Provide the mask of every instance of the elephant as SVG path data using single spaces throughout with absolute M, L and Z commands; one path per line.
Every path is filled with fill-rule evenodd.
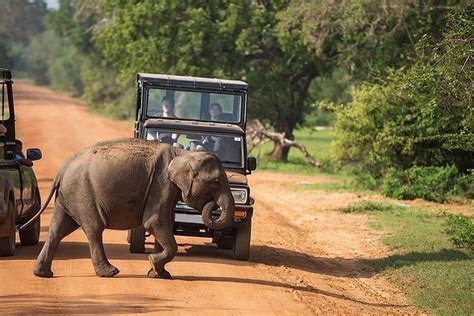
M 136 139 L 122 139 L 111 141 L 101 142 L 79 151 L 67 160 L 56 175 L 45 205 L 29 222 L 20 228 L 23 229 L 36 219 L 46 207 L 55 194 L 55 204 L 51 220 L 47 239 L 37 259 L 33 274 L 39 277 L 53 277 L 51 267 L 54 253 L 61 240 L 81 226 L 88 240 L 93 265 L 96 275 L 100 277 L 112 277 L 119 273 L 118 269 L 109 263 L 104 250 L 102 234 L 105 229 L 127 230 L 143 225 L 147 231 L 151 233 L 161 245 L 163 250 L 159 253 L 150 254 L 149 259 L 152 268 L 147 272 L 148 277 L 168 279 L 172 277 L 164 266 L 175 257 L 178 247 L 173 233 L 174 215 L 174 208 L 179 201 L 183 201 L 195 209 L 201 211 L 204 224 L 211 229 L 220 230 L 232 225 L 235 206 L 226 174 L 222 165 L 216 156 L 210 152 L 187 151 L 162 143 Z M 219 216 L 211 214 L 219 208 L 221 212 Z

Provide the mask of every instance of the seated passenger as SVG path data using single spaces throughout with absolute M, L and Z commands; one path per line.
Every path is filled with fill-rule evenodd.
M 149 140 L 157 140 L 163 143 L 167 143 L 173 145 L 177 140 L 179 136 L 179 135 L 175 133 L 171 133 L 154 131 L 149 131 L 148 130 L 146 139 Z M 172 118 L 176 117 L 174 113 L 174 107 L 171 102 L 170 100 L 165 97 L 162 100 L 162 111 L 160 114 L 161 117 L 167 117 Z
M 222 113 L 222 108 L 220 104 L 218 103 L 212 103 L 209 111 L 211 117 L 211 121 L 220 121 L 220 117 Z
M 175 115 L 174 110 L 174 106 L 168 98 L 164 97 L 162 100 L 162 112 L 161 116 L 164 117 L 169 117 L 173 118 L 177 116 Z
M 16 145 L 15 150 L 15 156 L 14 160 L 17 161 L 21 164 L 26 166 L 31 167 L 33 166 L 33 162 L 25 157 L 25 156 L 22 151 L 23 145 L 21 141 L 17 139 L 15 141 Z

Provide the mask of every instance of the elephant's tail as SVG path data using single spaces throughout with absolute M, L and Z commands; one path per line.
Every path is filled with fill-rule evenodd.
M 62 172 L 59 172 L 56 176 L 53 182 L 53 186 L 52 186 L 48 196 L 42 208 L 27 222 L 19 227 L 19 230 L 23 230 L 29 227 L 44 211 L 47 207 L 54 194 L 56 193 L 59 188 L 60 181 Z M 18 226 L 15 227 L 18 229 Z

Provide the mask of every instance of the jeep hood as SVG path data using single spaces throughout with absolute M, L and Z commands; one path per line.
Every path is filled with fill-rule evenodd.
M 229 184 L 236 184 L 247 185 L 248 182 L 247 179 L 246 175 L 232 171 L 226 170 L 226 174 L 229 182 Z

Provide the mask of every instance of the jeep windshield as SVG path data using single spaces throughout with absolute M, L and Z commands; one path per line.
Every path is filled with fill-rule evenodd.
M 241 122 L 242 111 L 244 99 L 244 94 L 224 92 L 197 91 L 195 90 L 191 91 L 172 89 L 164 89 L 149 87 L 146 94 L 146 116 L 150 118 L 168 118 L 188 120 L 207 121 L 214 121 L 237 124 Z
M 243 168 L 243 136 L 239 135 L 212 133 L 194 132 L 171 130 L 155 128 L 146 128 L 146 139 L 170 144 L 176 147 L 191 151 L 196 150 L 208 151 L 214 153 L 225 167 L 232 168 Z

